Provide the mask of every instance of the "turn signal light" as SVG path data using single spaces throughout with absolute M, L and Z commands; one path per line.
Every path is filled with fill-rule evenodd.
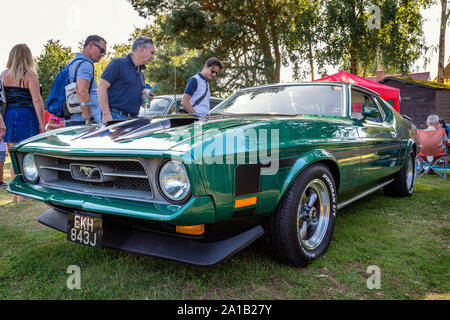
M 247 206 L 254 205 L 257 203 L 257 197 L 249 197 L 251 198 L 237 199 L 235 202 L 235 208 L 239 208 Z
M 201 225 L 183 226 L 176 226 L 176 232 L 179 233 L 190 235 L 194 235 L 198 236 L 204 234 L 205 228 L 204 224 L 199 224 Z

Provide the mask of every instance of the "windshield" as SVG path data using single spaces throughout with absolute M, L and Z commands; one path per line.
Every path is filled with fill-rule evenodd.
M 213 113 L 252 114 L 285 114 L 290 115 L 305 114 L 335 116 L 343 116 L 343 87 L 339 85 L 317 85 L 305 85 L 275 86 L 242 90 L 233 95 L 210 112 Z
M 154 97 L 149 106 L 142 105 L 140 109 L 139 116 L 143 117 L 147 116 L 151 116 L 157 114 L 162 114 L 171 101 L 169 99 L 165 98 L 160 98 Z

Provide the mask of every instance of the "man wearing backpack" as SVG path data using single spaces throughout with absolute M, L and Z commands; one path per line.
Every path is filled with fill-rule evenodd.
M 75 55 L 75 58 L 68 63 L 68 73 L 70 81 L 75 80 L 76 82 L 76 91 L 81 113 L 75 113 L 71 114 L 70 119 L 65 120 L 66 127 L 84 124 L 101 123 L 102 116 L 97 93 L 97 85 L 94 76 L 94 63 L 99 62 L 106 52 L 106 42 L 102 37 L 95 35 L 91 35 L 86 38 L 82 52 Z
M 207 114 L 210 110 L 210 93 L 208 81 L 214 79 L 223 68 L 221 61 L 214 57 L 207 60 L 202 71 L 190 78 L 187 83 L 181 103 L 187 113 L 196 113 L 202 115 Z

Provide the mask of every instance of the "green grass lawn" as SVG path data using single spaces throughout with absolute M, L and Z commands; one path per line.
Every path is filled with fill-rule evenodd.
M 449 265 L 450 257 L 450 225 L 448 212 L 450 208 L 450 178 L 446 182 L 434 175 L 429 175 L 418 180 L 413 196 L 409 198 L 389 198 L 384 196 L 381 190 L 339 211 L 332 243 L 325 255 L 306 268 L 295 268 L 276 263 L 267 257 L 261 242 L 257 242 L 223 263 L 211 268 L 200 268 L 156 258 L 135 256 L 111 249 L 93 249 L 68 242 L 64 234 L 43 226 L 37 222 L 37 217 L 47 208 L 45 204 L 36 201 L 18 204 L 11 203 L 12 196 L 3 189 L 0 192 L 0 299 L 237 299 L 450 299 Z M 68 269 L 71 265 L 79 266 L 81 271 L 81 289 L 67 289 Z M 381 273 L 380 289 L 368 289 L 367 280 L 372 274 L 367 272 L 368 266 L 378 266 Z M 6 181 L 10 180 L 9 173 L 5 170 Z M 7 159 L 6 170 L 10 166 Z

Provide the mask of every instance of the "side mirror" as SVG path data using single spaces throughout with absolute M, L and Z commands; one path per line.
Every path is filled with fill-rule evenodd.
M 362 115 L 363 116 L 363 120 L 367 118 L 367 117 L 375 119 L 379 116 L 379 113 L 377 108 L 367 106 L 365 107 L 364 107 Z

